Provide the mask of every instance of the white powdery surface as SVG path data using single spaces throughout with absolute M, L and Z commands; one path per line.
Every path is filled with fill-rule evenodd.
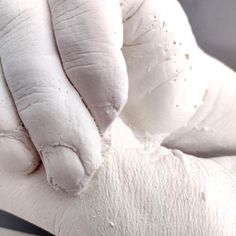
M 44 170 L 40 168 L 36 173 L 25 177 L 14 177 L 0 172 L 1 185 L 0 190 L 0 207 L 48 230 L 57 235 L 65 235 L 69 236 L 80 235 L 86 236 L 111 235 L 141 236 L 170 235 L 176 236 L 180 235 L 213 236 L 236 235 L 236 176 L 212 160 L 198 158 L 184 154 L 179 151 L 171 151 L 158 145 L 161 138 L 145 137 L 135 138 L 130 129 L 117 119 L 104 139 L 104 154 L 105 162 L 93 179 L 86 190 L 78 197 L 70 197 L 62 193 L 57 193 L 50 188 L 46 182 Z

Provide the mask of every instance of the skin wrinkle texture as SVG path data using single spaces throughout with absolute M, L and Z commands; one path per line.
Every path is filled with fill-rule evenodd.
M 8 92 L 6 84 L 4 80 L 4 76 L 0 59 L 0 93 L 1 95 L 0 102 L 0 158 L 1 168 L 11 172 L 14 172 L 26 174 L 30 173 L 37 167 L 39 163 L 39 159 L 32 143 L 17 114 L 14 103 L 13 104 L 12 99 Z
M 1 21 L 0 42 L 0 53 L 2 65 L 6 81 L 15 103 L 18 113 L 28 132 L 35 147 L 40 155 L 46 169 L 48 179 L 49 183 L 53 183 L 54 187 L 62 189 L 67 192 L 76 193 L 82 189 L 100 166 L 102 162 L 100 137 L 94 121 L 87 110 L 78 94 L 69 82 L 63 71 L 57 51 L 54 42 L 53 33 L 51 29 L 51 21 L 47 1 L 35 1 L 19 0 L 18 5 L 13 2 L 1 1 L 3 15 L 8 15 L 8 12 L 12 13 L 10 19 L 6 18 L 7 22 Z M 8 160 L 2 159 L 3 163 L 8 163 Z
M 236 100 L 235 96 L 236 76 L 233 71 L 209 56 L 198 48 L 185 14 L 179 14 L 183 11 L 176 1 L 144 1 L 129 14 L 124 19 L 124 44 L 123 51 L 127 65 L 129 77 L 129 97 L 128 102 L 121 116 L 128 125 L 139 132 L 146 132 L 151 134 L 160 133 L 170 133 L 168 137 L 161 144 L 169 148 L 179 149 L 187 153 L 199 156 L 211 157 L 236 154 L 235 131 L 235 125 L 232 121 L 236 115 L 235 104 Z M 178 24 L 182 27 L 176 27 L 176 21 L 172 17 L 179 11 Z M 170 4 L 177 7 L 168 8 Z
M 125 62 L 121 50 L 123 43 L 123 30 L 121 14 L 118 0 L 82 0 L 78 1 L 64 0 L 49 0 L 55 36 L 61 57 L 64 69 L 68 77 L 79 93 L 95 120 L 101 133 L 104 133 L 107 128 L 118 115 L 123 108 L 127 100 L 128 90 L 128 79 Z
M 106 134 L 103 141 L 108 150 L 104 152 L 105 163 L 103 168 L 97 173 L 86 191 L 77 198 L 72 199 L 67 196 L 55 193 L 46 185 L 42 168 L 28 178 L 16 178 L 12 175 L 0 173 L 1 180 L 0 193 L 3 199 L 0 203 L 0 207 L 33 222 L 57 235 L 97 235 L 98 231 L 102 235 L 211 235 L 235 235 L 236 208 L 235 203 L 235 172 L 226 168 L 214 159 L 199 159 L 176 150 L 171 151 L 159 146 L 159 142 L 154 135 L 148 136 L 144 135 L 138 139 L 132 134 L 131 129 L 124 125 L 121 121 L 117 120 Z M 227 67 L 222 68 L 222 72 L 227 73 Z M 206 92 L 205 90 L 200 100 L 204 99 Z M 198 109 L 207 104 L 201 103 Z M 199 53 L 203 59 L 206 55 Z M 185 52 L 182 56 L 186 59 Z M 21 207 L 24 200 L 25 206 Z M 194 56 L 190 54 L 189 59 Z M 11 195 L 13 189 L 15 194 Z M 134 122 L 130 118 L 130 123 Z
M 205 64 L 208 69 L 204 71 L 214 71 L 216 75 L 209 86 L 202 105 L 201 105 L 196 113 L 184 128 L 182 128 L 173 133 L 162 142 L 164 146 L 178 149 L 180 147 L 186 153 L 190 153 L 197 156 L 214 157 L 225 155 L 235 155 L 236 151 L 234 118 L 236 113 L 235 105 L 236 99 L 235 100 L 236 77 L 235 72 L 226 67 L 216 60 L 205 55 Z M 203 62 L 204 64 L 204 57 Z
M 204 93 L 206 90 L 206 81 L 203 81 L 204 77 L 198 74 L 202 65 L 198 66 L 195 57 L 198 58 L 199 53 L 194 39 L 185 17 L 180 18 L 180 24 L 185 25 L 186 31 L 189 31 L 189 37 L 184 37 L 185 42 L 177 39 L 182 37 L 182 33 L 175 29 L 171 19 L 169 17 L 164 4 L 162 8 L 158 5 L 153 4 L 152 2 L 145 1 L 140 3 L 132 10 L 134 2 L 130 2 L 130 9 L 125 8 L 125 2 L 122 3 L 125 35 L 125 45 L 123 49 L 126 59 L 130 76 L 131 85 L 130 88 L 130 98 L 124 112 L 124 117 L 128 116 L 128 120 L 131 121 L 131 126 L 137 127 L 137 124 L 142 124 L 137 128 L 142 128 L 150 132 L 164 132 L 174 130 L 183 125 L 194 113 L 193 113 L 201 104 Z M 140 67 L 142 72 L 140 78 L 144 77 L 143 73 L 149 74 L 147 78 L 153 78 L 153 74 L 159 74 L 163 81 L 149 79 L 149 83 L 145 82 L 145 88 L 136 73 L 133 74 L 132 67 L 142 61 L 143 57 L 141 59 L 134 53 L 138 53 L 137 46 L 140 51 L 145 50 L 145 47 L 155 51 L 161 61 L 156 64 L 152 57 L 149 61 L 150 68 Z M 162 49 L 160 45 L 154 43 L 150 45 L 151 40 L 148 40 L 157 34 L 159 32 L 159 38 L 166 41 L 173 47 L 175 46 L 174 50 L 169 52 L 166 48 Z M 147 18 L 147 20 L 142 20 L 142 16 L 146 12 L 151 12 L 154 18 Z M 192 88 L 196 88 L 196 82 L 199 87 L 196 91 L 200 92 L 192 99 Z M 160 114 L 157 109 L 152 109 L 153 106 L 167 108 Z M 153 12 L 157 12 L 160 15 L 157 21 Z M 173 128 L 169 125 L 174 116 L 176 122 L 172 122 Z M 131 98 L 135 98 L 135 101 L 142 100 L 138 103 L 134 104 Z M 187 51 L 190 47 L 193 52 L 194 56 Z M 136 114 L 143 108 L 142 115 Z M 126 32 L 126 28 L 131 28 L 130 32 Z M 177 38 L 173 41 L 172 33 Z M 161 33 L 157 30 L 160 24 Z M 185 60 L 191 61 L 190 66 Z M 178 85 L 171 84 L 173 81 Z M 188 78 L 187 83 L 184 77 Z M 203 83 L 198 83 L 201 79 Z M 170 94 L 170 96 L 165 96 L 165 94 Z M 150 114 L 146 118 L 145 114 Z M 140 91 L 139 87 L 144 89 Z M 78 183 L 75 180 L 71 182 Z M 132 47 L 126 45 L 134 45 Z M 191 100 L 187 99 L 191 96 Z M 81 169 L 80 165 L 77 169 Z M 57 142 L 50 145 L 57 144 Z M 163 50 L 165 53 L 161 53 Z M 145 93 L 142 91 L 148 91 Z M 168 30 L 165 29 L 167 26 Z
M 122 116 L 130 126 L 140 130 L 154 134 L 159 133 L 171 132 L 178 129 L 188 122 L 202 102 L 202 99 L 208 86 L 208 80 L 198 72 L 202 65 L 199 62 L 199 54 L 201 54 L 193 36 L 187 20 L 185 14 L 179 14 L 177 23 L 173 18 L 177 11 L 183 13 L 181 8 L 176 1 L 143 1 L 140 7 L 131 12 L 131 18 L 128 14 L 124 20 L 124 46 L 122 50 L 127 64 L 129 79 L 129 97 L 128 102 L 122 114 Z M 169 8 L 169 3 L 175 7 Z M 176 24 L 182 26 L 177 28 Z
M 186 63 L 186 52 L 190 53 L 190 48 L 193 52 L 193 57 L 191 54 L 191 63 L 194 64 L 194 55 L 197 57 L 198 52 L 194 38 L 193 38 L 185 16 L 179 19 L 179 23 L 189 33 L 183 38 L 182 33 L 175 29 L 171 19 L 166 11 L 167 5 L 163 5 L 158 4 L 154 1 L 143 1 L 136 5 L 132 1 L 128 3 L 121 2 L 124 25 L 124 43 L 123 52 L 127 63 L 130 80 L 130 90 L 129 99 L 123 115 L 124 119 L 132 121 L 130 125 L 143 129 L 148 132 L 170 132 L 182 126 L 193 114 L 201 102 L 207 82 L 199 78 L 196 73 L 191 72 L 191 66 Z M 78 154 L 79 148 L 67 141 L 61 140 L 61 136 L 67 128 L 63 126 L 59 121 L 56 126 L 62 127 L 62 131 L 52 135 L 53 140 L 48 139 L 44 145 L 40 144 L 42 140 L 35 140 L 34 136 L 44 136 L 38 134 L 37 127 L 43 125 L 45 117 L 42 117 L 39 125 L 31 120 L 34 116 L 27 109 L 33 110 L 33 114 L 37 112 L 32 107 L 32 103 L 42 104 L 43 109 L 49 101 L 47 99 L 40 97 L 40 93 L 44 94 L 51 93 L 46 86 L 55 87 L 51 85 L 49 80 L 42 82 L 37 78 L 37 84 L 34 80 L 30 83 L 22 81 L 22 83 L 27 83 L 27 86 L 17 85 L 13 79 L 18 73 L 13 74 L 10 70 L 8 76 L 13 78 L 8 83 L 16 103 L 18 110 L 22 119 L 29 131 L 33 141 L 40 154 L 44 153 L 41 149 L 60 144 L 69 147 L 73 146 L 74 149 Z M 2 53 L 9 55 L 20 53 L 29 55 L 27 51 L 36 51 L 40 47 L 40 43 L 46 45 L 44 42 L 48 36 L 44 38 L 42 33 L 29 39 L 19 35 L 24 34 L 24 15 L 26 18 L 26 24 L 32 18 L 32 14 L 28 12 L 37 4 L 26 0 L 22 1 L 26 4 L 18 7 L 25 13 L 16 18 L 16 16 L 3 30 L 2 45 Z M 67 190 L 76 188 L 84 173 L 81 169 L 81 165 L 84 161 L 87 170 L 90 165 L 83 160 L 81 164 L 75 161 L 70 167 L 63 170 L 61 163 L 68 159 L 64 156 L 60 163 L 55 162 L 55 167 L 44 160 L 50 184 L 59 181 L 58 185 Z M 64 20 L 55 23 L 55 19 L 65 16 L 60 11 L 63 4 L 53 5 L 53 1 L 50 2 L 51 10 L 57 41 L 60 36 L 60 31 L 57 27 L 64 27 L 66 31 L 69 27 L 63 25 Z M 21 59 L 22 66 L 21 73 L 24 72 L 27 77 L 32 76 L 24 69 L 32 67 L 35 74 L 40 66 L 44 67 L 43 63 L 33 58 L 37 64 L 38 68 L 30 62 L 27 57 L 25 62 Z M 29 46 L 29 48 L 24 45 L 16 49 L 7 45 L 13 43 L 11 39 L 16 37 L 21 41 L 29 40 L 33 42 L 33 48 Z M 37 8 L 42 9 L 42 15 L 49 17 L 47 11 L 45 2 L 40 1 Z M 158 37 L 156 42 L 165 41 L 168 43 L 163 48 L 157 43 L 150 41 L 151 37 Z M 122 41 L 115 38 L 108 35 L 108 40 L 119 42 L 113 46 L 121 45 Z M 176 40 L 183 46 L 173 48 L 173 34 Z M 14 34 L 14 30 L 8 30 L 17 24 L 17 29 L 22 33 L 18 35 Z M 55 50 L 51 50 L 52 45 L 48 45 L 48 52 L 45 48 L 46 54 L 55 54 Z M 17 58 L 13 58 L 17 60 L 10 59 L 9 65 L 14 65 L 18 63 Z M 141 65 L 144 59 L 151 66 L 147 68 Z M 139 76 L 133 68 L 134 65 L 140 67 Z M 192 88 L 198 87 L 198 92 L 193 97 Z M 64 155 L 71 155 L 71 163 L 74 155 L 69 150 Z M 145 55 L 151 51 L 150 56 L 142 57 L 136 55 L 139 51 L 140 55 Z M 23 114 L 27 112 L 27 117 L 29 121 L 24 122 Z M 49 61 L 49 57 L 44 57 L 44 52 L 40 52 L 41 57 Z M 148 91 L 144 96 L 138 87 L 142 87 L 144 91 Z M 99 155 L 99 150 L 94 148 L 94 156 Z M 164 112 L 160 113 L 155 107 L 162 107 Z M 53 124 L 49 123 L 49 130 L 55 127 L 55 121 Z M 68 43 L 64 46 L 71 46 L 63 37 L 59 43 L 64 41 Z M 52 75 L 52 77 L 66 77 L 61 74 Z M 48 67 L 45 67 L 45 74 L 50 74 Z M 39 34 L 29 27 L 27 31 Z M 66 58 L 69 54 L 65 50 L 64 59 L 70 60 Z M 37 86 L 38 90 L 31 91 L 33 86 Z M 143 18 L 147 13 L 154 17 L 150 17 Z M 42 16 L 35 15 L 40 19 L 36 21 L 42 21 Z M 97 159 L 97 157 L 88 156 L 88 159 Z M 21 97 L 24 92 L 26 89 L 27 96 Z M 115 26 L 119 32 L 122 26 Z M 96 163 L 92 170 L 99 168 Z M 159 55 L 158 62 L 156 63 L 156 55 Z M 117 89 L 123 94 L 124 89 Z M 38 71 L 35 77 L 41 76 Z M 76 11 L 71 10 L 69 12 L 75 14 Z M 118 61 L 123 60 L 120 55 Z M 50 119 L 55 120 L 53 114 Z M 78 175 L 71 174 L 78 171 Z M 61 51 L 61 56 L 63 59 L 63 51 Z M 34 123 L 29 126 L 27 122 Z M 92 176 L 94 171 L 88 173 Z M 181 9 L 177 4 L 176 9 Z M 38 42 L 41 37 L 43 42 Z M 27 98 L 32 101 L 27 103 Z M 140 80 L 146 76 L 146 80 Z M 182 77 L 188 77 L 187 81 Z M 112 82 L 115 88 L 117 84 Z M 45 108 L 46 114 L 49 109 Z M 69 179 L 64 182 L 63 178 Z M 18 20 L 20 23 L 13 23 Z M 56 149 L 53 156 L 56 156 Z M 153 76 L 157 78 L 153 81 Z M 137 102 L 134 104 L 133 98 Z M 61 121 L 66 119 L 61 117 Z M 174 118 L 176 122 L 171 122 Z M 83 155 L 82 159 L 87 158 Z M 86 4 L 81 6 L 85 8 Z M 81 89 L 85 91 L 82 85 Z M 22 100 L 23 106 L 20 105 Z M 164 28 L 168 28 L 169 32 Z M 131 47 L 126 45 L 134 45 Z M 146 81 L 144 85 L 142 81 Z M 112 87 L 107 85 L 109 89 Z M 97 90 L 97 86 L 93 87 Z M 91 136 L 87 139 L 92 139 Z M 53 176 L 54 181 L 51 180 Z M 121 72 L 121 78 L 123 77 Z M 40 27 L 35 27 L 41 29 Z
M 82 235 L 86 236 L 105 235 L 125 235 L 129 236 L 162 235 L 180 236 L 185 235 L 200 235 L 218 236 L 235 235 L 236 231 L 235 224 L 236 216 L 235 193 L 236 183 L 235 174 L 225 169 L 216 162 L 210 159 L 203 159 L 184 154 L 179 151 L 171 151 L 158 145 L 159 141 L 143 138 L 138 140 L 121 120 L 116 120 L 103 139 L 104 145 L 108 147 L 104 154 L 105 164 L 94 177 L 88 187 L 87 191 L 83 192 L 80 197 L 72 198 L 60 193 L 56 193 L 50 189 L 45 180 L 43 168 L 38 169 L 35 174 L 25 177 L 18 177 L 0 172 L 1 184 L 0 193 L 1 197 L 0 208 L 13 213 L 49 231 L 58 236 L 67 236 Z M 9 193 L 14 190 L 14 195 Z

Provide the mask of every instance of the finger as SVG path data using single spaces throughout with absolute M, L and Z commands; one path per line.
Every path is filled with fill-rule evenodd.
M 86 184 L 87 180 L 91 177 L 101 164 L 100 137 L 95 124 L 92 118 L 77 93 L 67 79 L 61 66 L 54 42 L 47 2 L 46 0 L 30 2 L 21 0 L 20 3 L 22 7 L 16 19 L 12 21 L 12 30 L 5 37 L 7 45 L 2 53 L 2 59 L 3 67 L 8 85 L 13 96 L 19 114 L 28 131 L 31 138 L 37 150 L 41 155 L 47 174 L 48 180 L 55 188 L 59 188 L 69 192 L 77 192 Z
M 186 126 L 172 134 L 164 140 L 163 145 L 167 147 L 177 148 L 185 152 L 199 156 L 205 156 L 212 157 L 226 155 L 236 155 L 236 125 L 234 121 L 236 116 L 236 110 L 235 106 L 236 100 L 236 96 L 235 92 L 236 86 L 236 74 L 230 69 L 214 59 L 206 55 L 200 60 L 203 62 L 201 70 L 204 71 L 204 75 L 212 79 L 211 83 L 206 93 L 202 104 L 188 124 Z
M 128 81 L 125 63 L 120 49 L 123 43 L 123 34 L 121 14 L 118 0 L 107 0 L 103 1 L 97 0 L 88 0 L 90 1 L 78 0 L 72 1 L 68 0 L 64 1 L 60 0 L 50 0 L 49 3 L 50 4 L 54 30 L 57 43 L 65 72 L 81 96 L 83 100 L 93 116 L 101 132 L 104 132 L 111 123 L 119 114 L 126 102 L 128 90 Z
M 9 91 L 6 85 L 0 59 L 0 166 L 2 170 L 23 174 L 27 174 L 32 172 L 39 164 L 39 157 L 20 119 L 18 115 L 13 101 Z
M 186 17 L 183 11 L 177 1 L 163 1 L 148 0 L 140 2 L 138 8 L 134 1 L 129 2 L 134 3 L 124 8 L 123 18 L 124 24 L 124 46 L 122 50 L 127 64 L 129 79 L 129 99 L 122 116 L 127 122 L 131 126 L 142 131 L 152 133 L 162 133 L 171 132 L 181 127 L 190 119 L 202 102 L 208 83 L 207 78 L 198 74 L 199 51 Z M 125 3 L 129 1 L 121 1 Z

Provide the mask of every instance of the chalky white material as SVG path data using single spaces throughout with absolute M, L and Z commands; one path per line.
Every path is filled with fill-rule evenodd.
M 105 162 L 91 181 L 86 191 L 82 192 L 80 196 L 72 198 L 64 193 L 55 192 L 48 186 L 43 168 L 28 176 L 14 176 L 10 174 L 0 172 L 1 185 L 0 190 L 0 208 L 19 216 L 49 231 L 58 236 L 69 236 L 82 235 L 86 236 L 109 235 L 124 235 L 131 236 L 136 235 L 140 236 L 149 235 L 173 236 L 180 235 L 208 235 L 212 236 L 219 235 L 236 235 L 235 223 L 236 219 L 236 178 L 234 172 L 226 169 L 213 160 L 197 158 L 175 150 L 171 151 L 159 146 L 159 139 L 142 136 L 138 140 L 132 133 L 130 129 L 117 119 L 103 141 Z

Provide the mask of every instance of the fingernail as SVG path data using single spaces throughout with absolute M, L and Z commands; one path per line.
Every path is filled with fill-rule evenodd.
M 56 147 L 49 147 L 41 151 L 42 157 L 48 180 L 49 184 L 53 186 L 55 190 L 60 189 L 70 193 L 77 192 L 81 189 L 81 182 L 85 174 L 84 169 L 78 156 L 72 149 L 62 146 L 58 146 Z

